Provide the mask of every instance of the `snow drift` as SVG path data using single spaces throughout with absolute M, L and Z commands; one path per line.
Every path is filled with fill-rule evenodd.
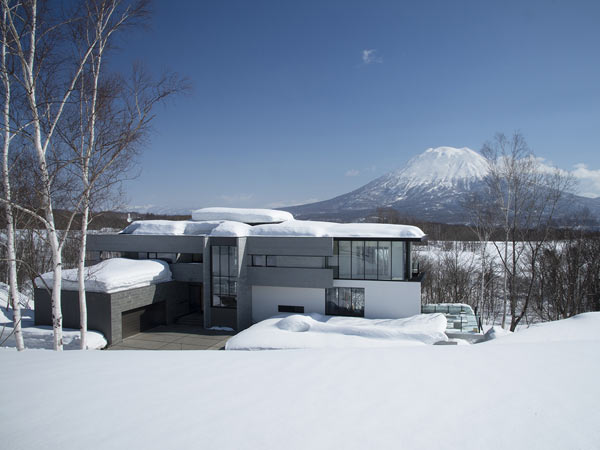
M 111 293 L 134 288 L 142 287 L 172 280 L 172 275 L 167 263 L 160 260 L 136 260 L 121 258 L 113 258 L 85 268 L 85 287 L 87 292 Z M 62 272 L 62 290 L 78 290 L 77 269 L 69 269 Z M 36 287 L 42 288 L 47 286 L 51 287 L 53 282 L 53 272 L 48 272 L 35 279 Z
M 387 347 L 430 344 L 448 339 L 444 332 L 447 322 L 443 314 L 426 314 L 400 319 L 368 319 L 352 317 L 329 316 L 314 313 L 308 314 L 279 315 L 256 324 L 232 337 L 226 344 L 226 350 L 253 350 L 276 349 L 376 347 Z

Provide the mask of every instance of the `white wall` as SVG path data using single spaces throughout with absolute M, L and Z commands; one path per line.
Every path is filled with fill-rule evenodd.
M 324 314 L 325 312 L 325 290 L 314 288 L 296 288 L 284 287 L 262 286 L 252 286 L 252 318 L 253 322 L 261 321 L 278 314 L 278 305 L 297 306 L 304 306 L 306 313 L 314 312 Z
M 344 287 L 365 288 L 365 318 L 400 318 L 420 314 L 421 294 L 421 284 L 417 282 L 375 281 L 351 280 L 334 280 L 333 287 Z

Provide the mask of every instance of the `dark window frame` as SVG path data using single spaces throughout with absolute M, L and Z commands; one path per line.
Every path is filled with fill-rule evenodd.
M 388 239 L 382 238 L 334 238 L 333 253 L 332 257 L 326 258 L 327 268 L 333 269 L 333 278 L 341 280 L 383 281 L 404 282 L 411 281 L 412 276 L 411 269 L 408 268 L 410 260 L 410 253 L 412 250 L 412 245 L 409 245 L 414 241 L 420 241 L 416 239 L 407 238 L 399 239 L 390 238 Z M 353 278 L 352 251 L 352 242 L 359 241 L 365 242 L 370 241 L 376 241 L 378 244 L 376 248 L 379 249 L 379 242 L 390 242 L 390 279 L 380 278 L 379 271 L 379 258 L 377 255 L 375 259 L 377 278 L 366 278 L 366 266 L 365 253 L 366 245 L 363 245 L 363 278 Z M 393 242 L 404 242 L 404 278 L 400 280 L 393 280 Z M 346 241 L 350 242 L 350 278 L 346 277 L 340 277 L 340 273 L 339 242 Z M 333 266 L 329 264 L 330 258 L 335 258 L 337 265 Z

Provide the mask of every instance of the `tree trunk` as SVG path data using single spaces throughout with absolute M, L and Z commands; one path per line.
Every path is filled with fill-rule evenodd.
M 83 350 L 87 349 L 87 309 L 85 285 L 85 268 L 88 220 L 89 216 L 89 203 L 86 198 L 84 202 L 82 217 L 80 249 L 79 250 L 78 273 L 79 304 L 80 312 L 80 337 L 81 349 Z
M 15 224 L 12 203 L 12 194 L 10 181 L 9 160 L 9 148 L 12 137 L 10 129 L 11 125 L 10 118 L 11 86 L 6 64 L 6 42 L 7 38 L 6 33 L 7 11 L 3 6 L 3 19 L 2 26 L 3 34 L 2 39 L 1 66 L 2 77 L 5 90 L 5 102 L 3 110 L 4 141 L 3 146 L 3 164 L 2 168 L 3 184 L 5 196 L 5 205 L 7 241 L 7 258 L 9 281 L 9 293 L 13 311 L 14 332 L 17 350 L 21 351 L 25 349 L 22 331 L 21 316 L 21 312 L 18 293 L 15 241 Z

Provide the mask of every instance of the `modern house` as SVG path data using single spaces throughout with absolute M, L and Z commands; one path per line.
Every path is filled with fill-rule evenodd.
M 370 318 L 399 318 L 420 314 L 421 274 L 412 260 L 411 250 L 414 242 L 422 241 L 425 236 L 419 228 L 411 226 L 366 223 L 346 224 L 294 220 L 291 214 L 282 211 L 223 208 L 206 208 L 194 212 L 190 221 L 136 221 L 119 234 L 89 234 L 88 241 L 91 264 L 115 257 L 141 260 L 146 258 L 168 262 L 173 281 L 107 293 L 88 293 L 89 327 L 102 330 L 111 344 L 146 327 L 172 321 L 178 316 L 193 311 L 203 313 L 204 327 L 229 327 L 239 331 L 279 313 L 319 313 L 329 315 L 346 315 Z M 65 291 L 63 297 L 64 325 L 78 327 L 77 292 Z M 49 293 L 43 289 L 36 289 L 36 311 L 40 307 L 40 323 L 49 319 Z

